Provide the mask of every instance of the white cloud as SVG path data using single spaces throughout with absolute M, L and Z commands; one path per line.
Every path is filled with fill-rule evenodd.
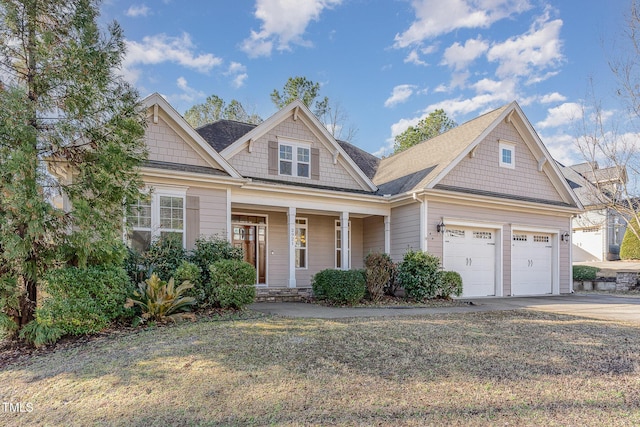
M 141 5 L 134 5 L 130 6 L 128 10 L 124 14 L 129 17 L 148 16 L 150 12 L 150 8 L 143 4 Z
M 583 109 L 581 105 L 577 103 L 570 103 L 565 103 L 553 108 L 548 109 L 547 117 L 543 120 L 536 123 L 536 128 L 542 129 L 569 125 L 574 121 L 583 118 Z
M 496 43 L 488 50 L 487 59 L 499 63 L 496 72 L 497 77 L 520 76 L 532 76 L 539 77 L 533 81 L 541 81 L 556 73 L 538 75 L 538 73 L 550 67 L 556 67 L 564 61 L 564 57 L 561 52 L 562 43 L 559 36 L 563 23 L 561 19 L 549 20 L 549 11 L 539 18 L 532 25 L 527 33 L 511 38 L 502 43 Z
M 194 89 L 189 86 L 187 81 L 184 77 L 180 76 L 176 82 L 177 86 L 184 92 L 180 94 L 169 97 L 173 99 L 178 98 L 180 101 L 192 103 L 197 100 L 203 98 L 207 95 L 204 92 Z
M 574 137 L 566 133 L 558 133 L 553 135 L 541 135 L 542 141 L 553 158 L 566 166 L 568 166 L 583 162 L 584 160 L 577 147 Z
M 469 64 L 482 55 L 488 50 L 489 44 L 480 38 L 475 39 L 470 39 L 465 42 L 464 46 L 456 42 L 445 50 L 442 62 L 443 65 L 447 65 L 457 70 L 465 69 Z
M 246 67 L 240 63 L 236 62 L 231 62 L 228 69 L 224 74 L 232 77 L 232 85 L 237 88 L 239 88 L 243 86 L 246 79 L 248 78 L 248 74 L 246 72 Z
M 478 81 L 472 85 L 477 94 L 492 94 L 496 97 L 493 99 L 502 101 L 509 102 L 517 98 L 517 81 L 513 79 L 494 80 L 486 78 Z
M 189 34 L 184 33 L 179 37 L 173 37 L 162 34 L 144 37 L 141 42 L 127 40 L 127 53 L 123 63 L 122 73 L 128 81 L 135 83 L 142 71 L 135 66 L 139 65 L 151 65 L 160 64 L 166 62 L 171 62 L 187 68 L 193 69 L 202 73 L 207 73 L 213 68 L 222 64 L 223 60 L 210 53 L 196 53 L 194 45 Z
M 419 44 L 425 40 L 463 28 L 487 28 L 496 21 L 528 10 L 531 6 L 527 0 L 412 0 L 412 6 L 416 15 L 416 19 L 406 31 L 395 36 L 395 48 L 404 48 L 414 44 Z
M 404 63 L 413 63 L 413 64 L 426 66 L 429 64 L 428 63 L 420 59 L 420 57 L 417 50 L 413 48 L 404 60 Z
M 330 9 L 342 3 L 342 0 L 309 0 L 305 1 L 289 0 L 257 0 L 254 16 L 262 22 L 261 29 L 257 31 L 251 30 L 249 37 L 242 42 L 241 47 L 250 57 L 269 56 L 275 46 L 279 50 L 289 50 L 291 43 L 308 47 L 311 43 L 302 38 L 310 22 L 319 20 L 321 13 L 326 9 Z
M 540 97 L 540 102 L 544 104 L 549 103 L 562 102 L 566 100 L 567 98 L 563 95 L 557 92 L 553 92 L 553 93 L 546 94 Z
M 384 106 L 387 107 L 392 107 L 396 105 L 407 101 L 413 94 L 417 86 L 406 84 L 401 85 L 394 86 L 391 96 L 385 101 Z

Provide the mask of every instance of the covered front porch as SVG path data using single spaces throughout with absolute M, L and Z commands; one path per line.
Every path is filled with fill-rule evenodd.
M 277 289 L 286 289 L 297 290 L 290 295 L 299 299 L 306 296 L 304 291 L 311 288 L 312 278 L 316 273 L 327 268 L 346 269 L 355 269 L 364 268 L 363 260 L 367 253 L 376 251 L 389 253 L 390 249 L 390 218 L 388 212 L 378 210 L 372 213 L 370 209 L 332 210 L 324 210 L 315 208 L 287 206 L 269 206 L 252 203 L 232 203 L 229 225 L 229 238 L 233 246 L 242 248 L 245 260 L 256 267 L 256 280 L 259 295 L 272 296 L 278 293 Z

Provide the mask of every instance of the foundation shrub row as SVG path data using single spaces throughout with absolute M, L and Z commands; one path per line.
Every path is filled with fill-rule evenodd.
M 189 312 L 195 308 L 225 308 L 241 309 L 255 300 L 255 267 L 243 261 L 242 249 L 233 247 L 229 242 L 215 237 L 198 239 L 194 251 L 188 252 L 183 249 L 181 240 L 169 237 L 152 243 L 147 252 L 139 253 L 127 248 L 122 243 L 113 243 L 108 250 L 93 251 L 80 259 L 76 256 L 70 257 L 68 262 L 46 275 L 41 285 L 42 297 L 36 310 L 35 320 L 22 329 L 20 337 L 36 345 L 53 343 L 65 335 L 81 335 L 99 332 L 114 323 L 143 322 L 148 321 L 165 322 L 190 317 Z
M 327 269 L 319 272 L 312 278 L 312 286 L 315 298 L 333 304 L 354 304 L 359 302 L 364 298 L 373 301 L 378 301 L 386 295 L 396 296 L 399 289 L 403 289 L 407 298 L 416 301 L 424 301 L 437 298 L 448 298 L 462 295 L 462 277 L 456 272 L 442 270 L 439 258 L 426 252 L 409 250 L 405 254 L 402 261 L 395 265 L 390 256 L 384 253 L 369 253 L 365 259 L 365 270 L 345 270 Z

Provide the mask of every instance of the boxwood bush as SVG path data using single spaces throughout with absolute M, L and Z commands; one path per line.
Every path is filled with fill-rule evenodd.
M 243 261 L 243 252 L 241 248 L 235 247 L 228 241 L 217 236 L 211 236 L 198 238 L 195 242 L 195 246 L 188 260 L 199 267 L 202 275 L 201 279 L 202 283 L 206 284 L 210 281 L 209 270 L 210 265 L 221 260 L 232 260 Z
M 213 263 L 209 268 L 210 279 L 209 284 L 205 291 L 207 299 L 210 304 L 218 306 L 222 308 L 230 308 L 241 309 L 255 300 L 256 292 L 255 286 L 256 278 L 256 271 L 254 266 L 246 262 L 238 260 L 220 260 Z
M 317 299 L 339 304 L 353 304 L 359 301 L 365 296 L 366 290 L 366 286 L 364 270 L 347 270 L 325 269 L 315 274 L 312 279 L 312 287 L 314 295 Z
M 628 225 L 625 232 L 620 248 L 620 258 L 624 260 L 636 260 L 640 259 L 640 241 L 632 229 L 640 230 L 638 223 L 634 218 Z
M 573 280 L 578 281 L 592 281 L 596 279 L 597 273 L 600 269 L 596 267 L 592 266 L 578 265 L 573 265 Z
M 436 297 L 442 286 L 442 275 L 440 269 L 440 259 L 437 257 L 426 252 L 409 250 L 405 254 L 402 261 L 398 267 L 398 279 L 401 285 L 405 290 L 407 296 L 419 301 Z
M 68 267 L 51 271 L 46 275 L 43 286 L 44 296 L 40 307 L 36 308 L 36 318 L 38 323 L 60 329 L 66 334 L 79 335 L 99 332 L 118 318 L 126 315 L 127 311 L 124 307 L 127 297 L 133 290 L 133 286 L 126 272 L 122 267 L 110 266 L 91 266 L 86 268 Z
M 459 273 L 452 271 L 441 271 L 441 287 L 438 293 L 439 296 L 443 298 L 448 298 L 452 295 L 458 296 L 462 295 L 463 287 L 462 277 Z

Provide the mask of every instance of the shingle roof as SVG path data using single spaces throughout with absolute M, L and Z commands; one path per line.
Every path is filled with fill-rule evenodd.
M 586 170 L 582 168 L 582 164 L 578 166 L 577 171 L 574 166 L 567 167 L 558 162 L 556 162 L 560 170 L 570 186 L 583 206 L 589 206 L 601 204 L 606 200 L 606 196 L 599 192 L 597 188 L 586 179 L 579 171 Z
M 218 152 L 222 151 L 238 139 L 252 130 L 256 125 L 229 120 L 223 119 L 225 120 L 219 120 L 213 123 L 205 125 L 195 129 L 209 145 L 210 145 Z
M 354 145 L 347 142 L 338 140 L 339 144 L 343 149 L 352 159 L 356 164 L 365 174 L 370 179 L 372 179 L 376 172 L 376 171 L 381 159 L 365 151 Z
M 418 144 L 404 151 L 381 160 L 373 181 L 380 188 L 402 178 L 425 171 L 429 171 L 411 188 L 402 188 L 406 191 L 424 188 L 448 166 L 486 130 L 511 104 L 509 104 L 487 113 L 435 137 Z
M 204 125 L 196 129 L 206 142 L 219 152 L 223 150 L 256 127 L 256 125 L 223 119 L 210 124 Z M 374 176 L 380 159 L 377 157 L 345 141 L 337 141 L 342 148 L 370 180 Z
M 229 174 L 223 170 L 217 169 L 210 167 L 194 165 L 182 164 L 167 162 L 151 160 L 144 161 L 144 166 L 159 169 L 187 172 L 201 173 L 203 174 L 221 176 L 229 176 Z

